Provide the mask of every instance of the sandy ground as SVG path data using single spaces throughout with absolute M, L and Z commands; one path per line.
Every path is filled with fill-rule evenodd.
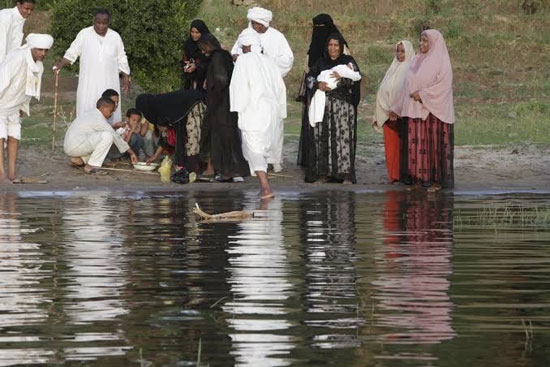
M 31 176 L 46 180 L 47 184 L 0 184 L 0 191 L 38 190 L 42 191 L 93 190 L 120 191 L 165 191 L 258 190 L 257 182 L 254 177 L 245 178 L 245 183 L 204 183 L 200 182 L 184 185 L 169 183 L 161 183 L 158 175 L 144 174 L 136 171 L 128 172 L 111 171 L 105 176 L 83 174 L 82 170 L 71 167 L 59 146 L 54 154 L 47 150 L 22 145 L 18 162 L 19 176 L 27 177 Z M 506 148 L 460 146 L 455 148 L 455 192 L 533 191 L 545 191 L 550 189 L 550 148 L 531 145 L 518 146 Z M 404 185 L 390 185 L 386 183 L 386 177 L 383 144 L 372 145 L 359 144 L 359 153 L 356 161 L 358 184 L 354 185 L 328 184 L 322 183 L 308 184 L 303 182 L 303 173 L 296 163 L 297 143 L 292 141 L 285 143 L 285 165 L 281 176 L 271 177 L 272 185 L 275 191 L 294 191 L 298 192 L 324 190 L 370 191 L 404 189 Z M 114 167 L 121 169 L 131 170 L 129 163 L 119 162 Z M 107 168 L 114 166 L 106 161 Z

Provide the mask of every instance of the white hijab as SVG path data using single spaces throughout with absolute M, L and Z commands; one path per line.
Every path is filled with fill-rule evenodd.
M 405 59 L 403 62 L 399 62 L 395 56 L 393 61 L 386 73 L 380 85 L 376 98 L 376 106 L 373 118 L 373 122 L 376 122 L 375 129 L 380 132 L 382 132 L 382 127 L 389 117 L 390 107 L 398 96 L 403 87 L 406 76 L 415 53 L 412 43 L 406 40 L 402 40 L 396 44 L 395 49 L 401 44 L 405 50 Z

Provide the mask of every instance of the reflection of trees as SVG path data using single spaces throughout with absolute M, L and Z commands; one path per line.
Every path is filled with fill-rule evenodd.
M 376 290 L 374 298 L 378 301 L 375 314 L 376 326 L 385 331 L 380 335 L 380 341 L 390 344 L 395 343 L 436 343 L 453 338 L 455 334 L 451 324 L 451 313 L 453 306 L 449 296 L 450 281 L 448 279 L 452 273 L 451 252 L 453 243 L 452 220 L 452 197 L 446 198 L 426 196 L 409 196 L 401 192 L 387 192 L 384 214 L 384 243 L 376 251 L 376 263 L 378 278 L 373 283 Z
M 282 201 L 276 197 L 266 206 L 255 212 L 261 217 L 238 223 L 238 233 L 232 237 L 228 251 L 229 256 L 228 279 L 233 300 L 225 303 L 223 311 L 232 316 L 226 320 L 232 331 L 231 335 L 236 363 L 241 366 L 287 366 L 290 362 L 286 357 L 294 347 L 293 337 L 288 335 L 288 330 L 293 324 L 288 318 L 289 310 L 288 302 L 293 292 L 290 280 L 290 266 L 286 247 L 284 243 L 282 229 Z
M 305 270 L 305 325 L 309 328 L 308 333 L 314 333 L 310 345 L 317 348 L 352 348 L 360 345 L 357 335 L 357 329 L 363 323 L 358 314 L 359 299 L 357 290 L 356 261 L 355 194 L 350 192 L 338 192 L 333 194 L 319 193 L 302 199 L 300 207 L 301 226 L 303 232 L 301 240 L 304 252 Z M 348 352 L 337 357 L 342 363 L 350 356 Z

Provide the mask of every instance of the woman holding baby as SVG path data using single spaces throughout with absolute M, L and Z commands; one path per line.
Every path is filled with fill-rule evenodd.
M 339 33 L 334 33 L 328 36 L 324 54 L 311 67 L 306 79 L 306 85 L 309 91 L 314 96 L 308 108 L 309 122 L 306 133 L 308 142 L 305 166 L 306 170 L 305 182 L 311 182 L 322 181 L 348 184 L 356 182 L 355 169 L 355 159 L 357 123 L 357 108 L 360 98 L 360 77 L 359 68 L 353 57 L 344 54 L 345 41 Z

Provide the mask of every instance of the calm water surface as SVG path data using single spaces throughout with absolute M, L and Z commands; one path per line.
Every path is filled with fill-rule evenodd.
M 458 195 L 416 196 L 400 192 L 358 194 L 349 192 L 284 193 L 265 206 L 258 203 L 253 193 L 114 194 L 110 193 L 0 193 L 0 365 L 186 366 L 212 366 L 547 366 L 550 361 L 550 195 Z M 207 212 L 255 210 L 256 218 L 242 222 L 200 223 L 191 212 L 196 201 Z

